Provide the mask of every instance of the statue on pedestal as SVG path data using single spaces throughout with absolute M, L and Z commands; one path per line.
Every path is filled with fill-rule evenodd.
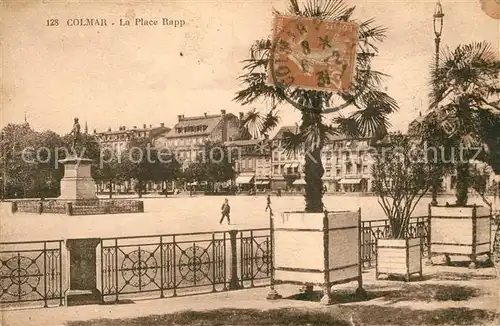
M 71 145 L 71 151 L 76 154 L 76 148 L 77 144 L 81 142 L 81 137 L 79 119 L 76 117 L 75 116 L 73 127 L 70 133 L 70 136 L 74 136 L 73 137 Z

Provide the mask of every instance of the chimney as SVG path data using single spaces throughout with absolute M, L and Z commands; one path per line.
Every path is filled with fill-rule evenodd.
M 221 110 L 222 122 L 222 141 L 227 141 L 228 139 L 228 120 L 225 115 L 226 114 L 226 110 Z
M 152 128 L 152 127 L 151 123 L 149 127 Z
M 133 126 L 133 129 L 137 129 L 137 126 Z
M 145 124 L 143 124 L 143 129 L 146 129 L 147 127 L 147 125 Z
M 161 125 L 160 126 L 163 128 L 165 126 L 163 122 L 159 124 Z
M 244 119 L 244 112 L 239 112 L 239 119 L 242 120 Z
M 207 117 L 207 113 L 205 111 L 204 116 Z
M 183 116 L 182 115 L 178 115 L 178 121 L 180 122 L 182 120 Z
M 95 128 L 93 131 L 94 135 L 95 134 L 97 133 Z
M 108 128 L 108 132 L 111 132 L 111 128 Z

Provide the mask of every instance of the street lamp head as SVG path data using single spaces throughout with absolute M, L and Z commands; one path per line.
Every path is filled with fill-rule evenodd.
M 438 1 L 434 12 L 433 19 L 434 26 L 434 30 L 436 37 L 440 37 L 442 32 L 443 23 L 443 19 L 444 15 L 440 1 Z

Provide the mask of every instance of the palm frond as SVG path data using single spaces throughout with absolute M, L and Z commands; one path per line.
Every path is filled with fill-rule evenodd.
M 341 115 L 339 116 L 334 118 L 332 122 L 339 133 L 348 137 L 356 138 L 360 136 L 359 124 L 358 123 L 353 117 L 345 117 Z
M 254 108 L 246 113 L 246 114 L 241 122 L 240 129 L 240 133 L 243 135 L 249 135 L 254 138 L 258 138 L 266 135 L 279 124 L 280 120 L 278 113 L 274 108 L 270 110 L 267 114 L 263 114 Z
M 285 131 L 283 134 L 282 139 L 282 147 L 284 151 L 288 156 L 292 156 L 292 154 L 297 154 L 295 153 L 303 152 L 305 147 L 304 142 L 303 136 L 300 132 L 298 133 L 294 133 L 289 131 Z

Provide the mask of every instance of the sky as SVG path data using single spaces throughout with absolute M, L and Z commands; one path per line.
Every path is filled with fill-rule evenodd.
M 263 102 L 244 107 L 232 100 L 236 92 L 243 87 L 236 78 L 242 73 L 242 62 L 248 55 L 248 50 L 253 40 L 270 37 L 273 16 L 272 9 L 284 10 L 287 6 L 287 0 L 238 0 L 144 1 L 138 4 L 127 1 L 47 1 L 34 3 L 8 0 L 0 3 L 0 47 L 1 54 L 0 127 L 11 122 L 23 122 L 26 114 L 29 123 L 36 130 L 52 130 L 64 134 L 71 130 L 74 117 L 79 117 L 81 124 L 87 122 L 90 132 L 125 126 L 159 125 L 174 126 L 180 113 L 189 116 L 219 113 L 221 109 L 237 114 L 254 108 L 264 111 L 268 109 Z M 379 46 L 380 56 L 375 60 L 373 68 L 392 76 L 386 81 L 387 92 L 398 101 L 400 110 L 389 118 L 395 130 L 406 130 L 408 123 L 426 109 L 429 88 L 427 78 L 434 51 L 434 38 L 432 20 L 436 1 L 394 0 L 345 1 L 356 6 L 354 17 L 361 19 L 375 18 L 377 23 L 387 27 L 387 38 Z M 482 12 L 479 0 L 457 1 L 441 1 L 445 15 L 441 44 L 452 48 L 459 44 L 486 40 L 499 50 L 500 22 Z M 106 19 L 108 27 L 84 27 L 66 26 L 67 20 L 77 18 Z M 159 19 L 160 26 L 119 26 L 119 20 L 129 18 Z M 285 105 L 280 108 L 283 126 L 299 121 L 300 113 L 290 106 Z M 184 27 L 161 26 L 161 18 L 166 18 L 186 21 Z M 47 19 L 58 19 L 59 26 L 47 26 Z

